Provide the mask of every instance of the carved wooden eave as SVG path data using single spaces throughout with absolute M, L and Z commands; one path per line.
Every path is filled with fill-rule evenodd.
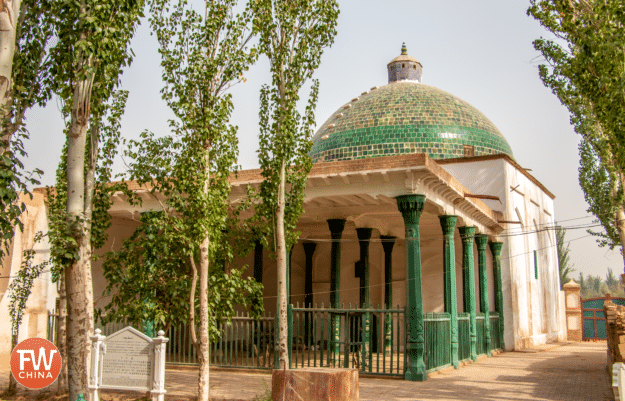
M 315 163 L 311 169 L 305 191 L 303 224 L 307 221 L 320 221 L 329 218 L 347 218 L 365 226 L 377 222 L 384 223 L 379 215 L 392 215 L 395 220 L 401 219 L 396 204 L 395 197 L 406 194 L 422 194 L 426 196 L 426 213 L 433 215 L 454 214 L 460 217 L 459 225 L 475 225 L 479 232 L 488 234 L 493 237 L 504 229 L 498 221 L 504 219 L 502 214 L 491 209 L 480 199 L 465 195 L 472 193 L 435 161 L 424 154 L 411 154 L 354 160 L 319 163 Z M 165 202 L 164 196 L 150 192 L 149 186 L 140 186 L 130 181 L 129 188 L 135 192 L 141 200 L 141 204 L 131 206 L 127 202 L 126 196 L 120 193 L 114 195 L 110 214 L 116 217 L 137 220 L 139 213 L 156 210 L 161 210 Z M 232 185 L 231 202 L 237 202 L 247 195 L 247 185 L 257 188 L 263 180 L 260 169 L 241 170 L 229 178 Z M 365 217 L 377 214 L 377 217 Z
M 493 236 L 504 229 L 497 221 L 502 218 L 501 213 L 494 211 L 479 199 L 464 196 L 472 193 L 424 153 L 355 160 L 321 163 L 314 164 L 307 181 L 304 204 L 305 212 L 302 222 L 335 218 L 347 218 L 355 221 L 357 225 L 367 225 L 361 217 L 367 214 L 395 214 L 399 216 L 395 200 L 396 196 L 412 193 L 426 194 L 426 210 L 433 214 L 458 214 L 463 224 L 477 226 L 479 231 Z M 232 194 L 233 200 L 245 194 L 247 185 L 257 186 L 261 181 L 260 170 L 244 170 L 232 179 Z

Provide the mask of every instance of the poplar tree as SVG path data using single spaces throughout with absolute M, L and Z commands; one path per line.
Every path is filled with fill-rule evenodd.
M 603 231 L 586 230 L 590 234 L 596 236 L 599 246 L 608 247 L 612 250 L 621 245 L 619 233 L 619 227 L 622 223 L 616 220 L 619 215 L 623 213 L 624 201 L 623 187 L 619 172 L 614 168 L 614 164 L 607 149 L 603 147 L 592 137 L 582 138 L 579 147 L 580 160 L 579 175 L 579 182 L 584 194 L 588 207 L 587 211 L 595 215 L 602 227 Z
M 256 59 L 256 50 L 248 45 L 252 37 L 250 17 L 247 10 L 240 14 L 234 13 L 237 0 L 205 0 L 203 13 L 193 10 L 187 1 L 154 0 L 151 5 L 150 23 L 158 39 L 165 86 L 160 93 L 176 117 L 169 122 L 173 135 L 159 138 L 148 132 L 142 133 L 142 142 L 136 142 L 129 155 L 133 161 L 130 171 L 131 178 L 147 188 L 162 205 L 160 213 L 150 218 L 150 223 L 156 226 L 150 230 L 164 236 L 165 240 L 157 242 L 178 253 L 170 252 L 158 261 L 165 267 L 179 262 L 181 254 L 192 278 L 189 289 L 176 287 L 189 297 L 189 319 L 190 333 L 199 355 L 198 400 L 209 401 L 209 342 L 216 337 L 216 320 L 224 303 L 231 317 L 233 303 L 243 294 L 259 297 L 262 289 L 251 280 L 242 280 L 239 272 L 223 273 L 223 265 L 234 257 L 227 236 L 233 222 L 233 210 L 230 203 L 230 175 L 235 171 L 238 152 L 237 127 L 229 123 L 233 107 L 232 96 L 228 91 L 230 87 L 245 80 L 243 75 Z M 195 308 L 196 286 L 198 286 L 199 316 L 198 334 L 195 328 Z
M 124 183 L 111 183 L 112 167 L 121 140 L 120 131 L 121 121 L 128 95 L 128 91 L 115 91 L 103 105 L 102 115 L 92 115 L 90 123 L 90 139 L 86 150 L 85 171 L 92 188 L 88 219 L 89 229 L 88 233 L 90 253 L 102 247 L 107 239 L 107 230 L 111 224 L 111 218 L 108 212 L 112 203 L 112 195 L 116 192 L 125 192 L 132 200 L 132 196 Z M 47 188 L 47 210 L 49 226 L 48 236 L 50 244 L 50 260 L 52 264 L 53 281 L 59 283 L 59 297 L 57 325 L 58 329 L 57 344 L 63 365 L 58 380 L 58 393 L 67 392 L 67 338 L 66 334 L 67 312 L 67 303 L 64 271 L 75 261 L 73 234 L 68 230 L 66 209 L 67 199 L 67 183 L 66 179 L 67 145 L 63 149 L 61 159 L 56 174 L 56 184 L 54 188 Z
M 566 244 L 565 241 L 566 230 L 561 226 L 556 226 L 556 249 L 558 257 L 558 262 L 560 281 L 560 286 L 562 290 L 563 285 L 567 283 L 570 279 L 569 275 L 573 273 L 575 270 L 570 260 L 570 253 L 569 244 Z
M 296 230 L 296 224 L 303 211 L 304 190 L 307 177 L 312 165 L 309 154 L 312 143 L 311 139 L 315 123 L 315 112 L 319 85 L 317 80 L 313 81 L 303 116 L 298 109 L 301 90 L 309 81 L 320 63 L 323 50 L 333 44 L 339 12 L 338 2 L 334 0 L 251 0 L 251 8 L 254 13 L 254 30 L 258 32 L 260 50 L 269 60 L 272 79 L 271 85 L 263 85 L 260 95 L 260 138 L 259 161 L 264 179 L 259 191 L 261 202 L 256 208 L 258 218 L 267 229 L 263 237 L 266 245 L 273 249 L 277 264 L 278 313 L 279 329 L 278 339 L 279 349 L 279 359 L 283 367 L 288 368 L 287 295 L 287 252 L 297 240 L 299 234 Z
M 55 89 L 64 103 L 63 113 L 69 116 L 67 133 L 66 176 L 67 202 L 65 212 L 66 251 L 70 263 L 64 269 L 68 313 L 67 332 L 67 355 L 69 397 L 70 401 L 75 401 L 79 394 L 86 394 L 88 390 L 90 355 L 90 336 L 93 332 L 93 294 L 91 270 L 91 240 L 93 203 L 95 194 L 95 168 L 97 161 L 97 147 L 100 119 L 104 113 L 104 104 L 118 84 L 122 70 L 132 59 L 129 44 L 137 24 L 143 12 L 144 0 L 78 0 L 70 2 L 56 2 L 53 8 L 58 42 L 52 53 L 52 67 L 51 72 L 54 76 Z
M 625 181 L 625 102 L 623 56 L 625 52 L 625 2 L 610 0 L 532 0 L 527 13 L 540 22 L 557 40 L 541 38 L 534 41 L 534 46 L 544 57 L 545 63 L 539 66 L 540 79 L 571 112 L 571 123 L 583 139 L 580 149 L 581 156 L 580 183 L 590 206 L 589 211 L 595 214 L 608 234 L 599 243 L 613 247 L 618 239 L 625 264 L 625 207 L 623 193 Z M 621 278 L 625 283 L 625 273 Z
M 56 0 L 6 0 L 0 3 L 0 189 L 0 257 L 0 261 L 7 255 L 16 227 L 21 230 L 23 226 L 19 216 L 25 211 L 25 204 L 18 201 L 20 191 L 29 196 L 29 188 L 39 184 L 38 177 L 42 173 L 38 168 L 31 172 L 24 170 L 24 160 L 27 156 L 23 143 L 30 138 L 26 125 L 25 113 L 35 105 L 44 106 L 51 95 L 50 74 L 51 61 L 48 49 L 54 36 L 54 19 L 50 10 Z

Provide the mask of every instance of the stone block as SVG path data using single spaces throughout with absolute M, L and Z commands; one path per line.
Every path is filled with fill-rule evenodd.
M 318 401 L 359 401 L 359 378 L 358 369 L 303 368 L 295 370 L 272 370 L 272 400 L 277 401 L 295 400 Z

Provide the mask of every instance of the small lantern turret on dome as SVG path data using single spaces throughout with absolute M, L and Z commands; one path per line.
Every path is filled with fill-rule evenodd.
M 405 42 L 403 42 L 401 50 L 401 55 L 395 58 L 387 64 L 389 84 L 394 82 L 403 81 L 411 81 L 421 83 L 422 81 L 422 66 L 420 62 L 413 57 L 409 56 L 407 52 L 407 48 Z

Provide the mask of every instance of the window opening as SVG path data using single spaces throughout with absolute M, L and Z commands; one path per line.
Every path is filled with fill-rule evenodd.
M 474 155 L 474 146 L 470 145 L 463 145 L 463 156 L 466 157 L 473 157 Z
M 535 250 L 533 251 L 534 259 L 534 267 L 535 279 L 538 279 L 538 266 L 537 251 Z

